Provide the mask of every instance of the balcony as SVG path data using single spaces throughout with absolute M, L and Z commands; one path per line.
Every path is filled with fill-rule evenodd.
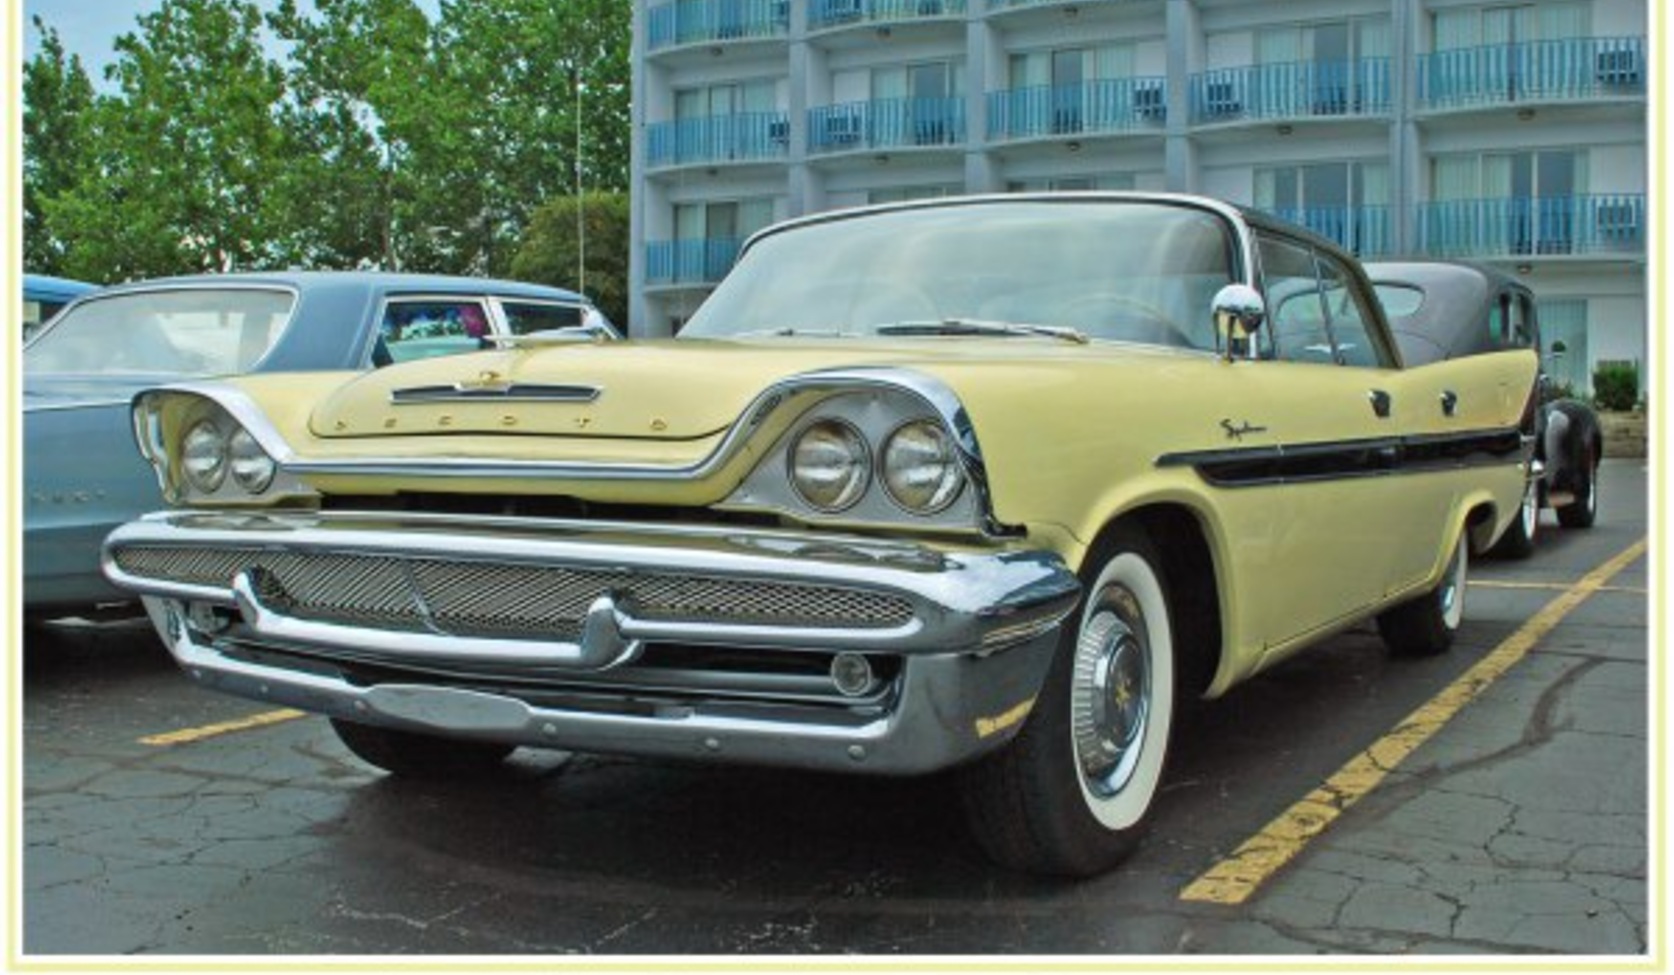
M 1391 209 L 1385 205 L 1365 205 L 1352 207 L 1263 207 L 1264 212 L 1276 218 L 1305 228 L 1332 241 L 1362 259 L 1392 254 Z
M 1430 53 L 1418 57 L 1418 105 L 1431 109 L 1454 109 L 1540 101 L 1561 101 L 1644 96 L 1647 67 L 1644 37 L 1588 38 L 1493 45 Z
M 813 154 L 849 151 L 962 145 L 966 139 L 964 100 L 957 97 L 884 99 L 824 106 L 809 110 L 808 153 Z
M 718 282 L 732 268 L 744 239 L 733 237 L 653 241 L 646 243 L 647 270 L 646 279 L 648 285 L 709 285 Z
M 789 25 L 789 0 L 676 0 L 649 8 L 647 19 L 647 46 L 650 51 L 681 45 L 745 39 L 781 37 L 787 34 Z
M 850 25 L 881 24 L 927 19 L 963 16 L 967 9 L 967 0 L 809 0 L 808 30 L 821 30 Z
M 1194 75 L 1191 79 L 1190 99 L 1192 124 L 1211 124 L 1237 121 L 1377 116 L 1390 113 L 1391 97 L 1388 58 L 1362 58 L 1351 62 L 1301 61 L 1219 69 Z
M 647 166 L 652 169 L 688 165 L 709 165 L 782 159 L 787 155 L 789 128 L 787 116 L 782 111 L 711 116 L 655 123 L 647 127 Z
M 988 93 L 988 138 L 994 141 L 1077 134 L 1109 133 L 1141 130 L 1161 125 L 1166 120 L 1166 91 L 1163 77 L 1097 80 L 1074 86 L 1037 86 L 997 91 Z
M 1479 258 L 1582 255 L 1642 257 L 1646 249 L 1644 194 L 1588 194 L 1564 197 L 1517 197 L 1432 202 L 1420 206 L 1420 250 L 1430 256 Z

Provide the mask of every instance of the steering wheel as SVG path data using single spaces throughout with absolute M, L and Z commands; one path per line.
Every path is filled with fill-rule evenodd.
M 1094 336 L 1195 349 L 1197 344 L 1188 333 L 1177 325 L 1172 315 L 1151 303 L 1128 294 L 1112 292 L 1099 292 L 1079 296 L 1060 306 L 1063 323 L 1084 329 Z

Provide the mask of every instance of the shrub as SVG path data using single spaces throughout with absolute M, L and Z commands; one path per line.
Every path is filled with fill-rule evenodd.
M 1636 366 L 1630 363 L 1601 363 L 1593 373 L 1594 402 L 1599 409 L 1613 411 L 1631 411 L 1638 402 L 1638 378 Z

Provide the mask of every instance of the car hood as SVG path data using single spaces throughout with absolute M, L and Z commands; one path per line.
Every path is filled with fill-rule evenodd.
M 790 376 L 823 370 L 892 367 L 932 370 L 949 363 L 1086 353 L 1086 348 L 1048 339 L 960 339 L 925 341 L 808 340 L 616 342 L 493 352 L 437 359 L 371 372 L 341 387 L 319 404 L 309 419 L 310 434 L 325 441 L 359 437 L 480 434 L 695 441 L 730 428 L 755 398 Z

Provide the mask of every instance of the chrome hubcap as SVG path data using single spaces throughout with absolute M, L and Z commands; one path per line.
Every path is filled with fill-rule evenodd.
M 1120 792 L 1131 777 L 1145 745 L 1146 725 L 1151 705 L 1151 673 L 1143 619 L 1136 600 L 1125 589 L 1113 588 L 1101 594 L 1100 604 L 1087 621 L 1078 641 L 1072 692 L 1072 716 L 1077 762 L 1091 793 L 1107 798 Z

